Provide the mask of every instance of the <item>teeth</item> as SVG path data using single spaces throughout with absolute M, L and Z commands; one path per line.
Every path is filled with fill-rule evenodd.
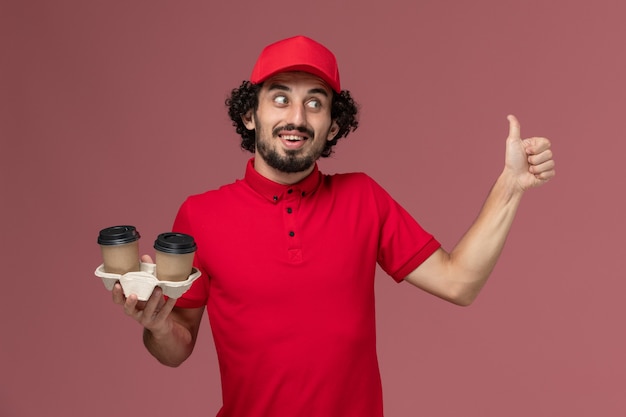
M 301 136 L 289 135 L 283 135 L 282 138 L 289 141 L 299 141 L 303 139 Z

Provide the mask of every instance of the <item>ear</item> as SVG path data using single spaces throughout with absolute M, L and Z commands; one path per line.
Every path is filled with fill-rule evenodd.
M 255 128 L 254 118 L 252 114 L 252 110 L 249 110 L 249 111 L 242 115 L 241 117 L 243 122 L 245 126 L 248 130 L 254 130 Z
M 339 127 L 335 120 L 333 120 L 327 137 L 327 141 L 330 141 L 334 139 L 339 130 Z

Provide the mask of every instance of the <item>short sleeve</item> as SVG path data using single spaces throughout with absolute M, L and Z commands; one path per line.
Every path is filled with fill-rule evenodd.
M 183 294 L 177 301 L 176 306 L 184 308 L 195 308 L 205 306 L 208 300 L 209 284 L 209 277 L 199 261 L 198 253 L 202 248 L 202 242 L 201 237 L 197 235 L 191 219 L 193 218 L 193 204 L 188 198 L 181 206 L 175 219 L 172 231 L 179 233 L 184 233 L 193 236 L 198 246 L 198 250 L 194 260 L 194 267 L 198 268 L 202 275 L 194 281 L 190 289 Z
M 378 263 L 385 272 L 398 282 L 402 281 L 405 277 L 433 254 L 441 245 L 430 233 L 423 229 L 417 221 L 381 187 L 372 180 L 373 184 L 372 188 L 374 193 L 380 218 L 379 228 Z

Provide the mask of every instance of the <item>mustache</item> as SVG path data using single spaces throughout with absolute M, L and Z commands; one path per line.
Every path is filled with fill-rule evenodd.
M 307 134 L 308 137 L 313 138 L 314 136 L 314 131 L 304 126 L 297 126 L 293 124 L 286 124 L 288 125 L 276 127 L 272 132 L 273 136 L 276 137 L 278 136 L 279 132 L 284 130 L 291 131 L 295 130 L 296 131 Z

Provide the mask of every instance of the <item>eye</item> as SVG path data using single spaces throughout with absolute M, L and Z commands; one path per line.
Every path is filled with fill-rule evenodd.
M 288 102 L 287 98 L 283 95 L 277 95 L 279 96 L 275 96 L 273 100 L 275 104 L 284 105 L 288 103 Z
M 306 104 L 309 108 L 316 109 L 317 109 L 321 108 L 322 104 L 318 99 L 310 99 Z

